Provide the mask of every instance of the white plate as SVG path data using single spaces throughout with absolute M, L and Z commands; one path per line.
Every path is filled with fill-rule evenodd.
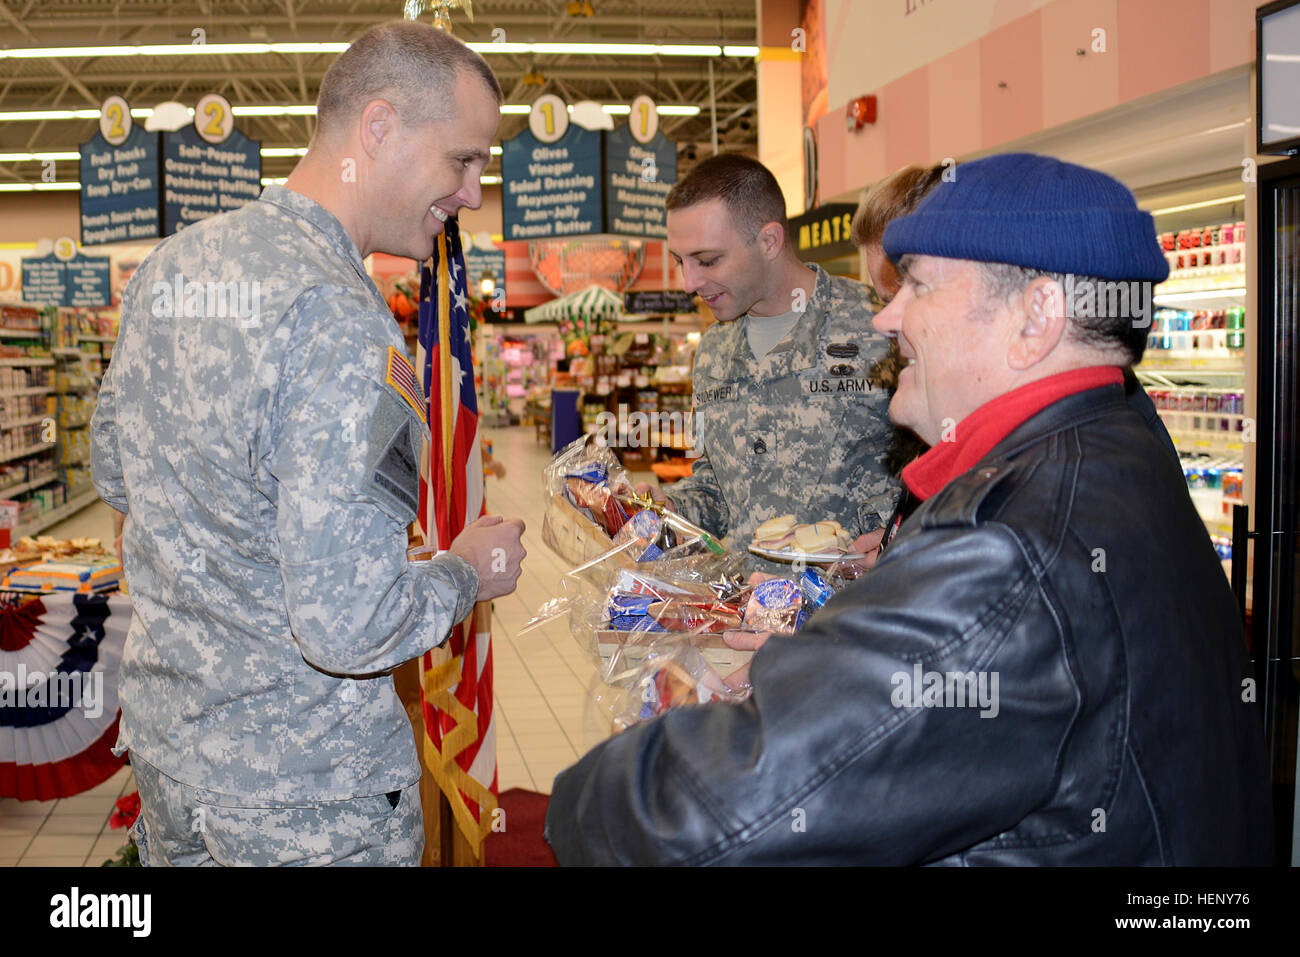
M 865 554 L 853 552 L 842 553 L 838 552 L 828 553 L 810 553 L 785 549 L 777 550 L 765 549 L 751 543 L 748 550 L 753 554 L 774 562 L 791 563 L 801 561 L 805 564 L 824 564 L 837 562 L 841 560 L 853 560 L 865 558 Z

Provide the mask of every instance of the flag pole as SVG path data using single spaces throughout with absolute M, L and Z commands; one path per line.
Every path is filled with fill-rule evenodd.
M 474 848 L 458 823 L 447 789 L 457 787 L 441 767 L 435 769 L 430 762 L 440 759 L 426 725 L 425 705 L 432 692 L 445 696 L 446 675 L 454 662 L 449 640 L 421 657 L 406 663 L 394 671 L 394 685 L 411 722 L 421 769 L 420 789 L 425 838 L 421 866 L 482 866 L 485 859 L 485 841 Z M 443 486 L 450 494 L 453 478 L 454 397 L 451 371 L 449 249 L 445 229 L 437 238 L 438 275 L 434 277 L 438 307 L 439 383 L 429 383 L 430 401 L 436 385 L 440 402 Z M 462 5 L 473 20 L 470 0 L 405 0 L 403 18 L 415 22 L 428 7 L 434 7 L 434 26 L 451 34 L 450 8 Z M 439 540 L 434 503 L 434 478 L 428 460 L 431 450 L 427 442 L 424 447 L 428 510 L 421 518 Z M 466 622 L 453 627 L 475 629 L 484 603 L 478 603 Z M 427 546 L 429 537 L 418 519 L 413 528 L 421 543 Z

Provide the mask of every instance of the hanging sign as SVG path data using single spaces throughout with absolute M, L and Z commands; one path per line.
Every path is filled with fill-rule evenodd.
M 819 207 L 789 220 L 789 233 L 794 239 L 799 259 L 806 261 L 820 261 L 854 254 L 856 250 L 851 238 L 851 223 L 857 207 L 851 203 L 834 203 Z
M 127 102 L 118 95 L 105 100 L 101 110 L 99 131 L 94 138 L 80 146 L 80 241 L 87 245 L 142 239 L 156 239 L 160 237 L 159 202 L 160 175 L 159 164 L 159 136 L 133 124 Z
M 664 198 L 677 181 L 677 147 L 658 130 L 658 112 L 649 96 L 638 96 L 632 105 L 628 123 L 614 130 L 589 130 L 569 120 L 567 107 L 559 97 L 547 94 L 533 105 L 528 129 L 503 144 L 503 233 L 505 240 L 534 239 L 584 235 L 613 234 L 641 238 L 667 238 Z
M 223 96 L 209 94 L 201 98 L 196 108 L 194 124 L 173 132 L 163 132 L 163 235 L 171 235 L 188 225 L 213 215 L 238 208 L 259 197 L 262 189 L 260 142 L 252 140 L 234 128 L 232 108 Z
M 533 104 L 529 128 L 503 144 L 502 164 L 503 172 L 502 204 L 503 234 L 506 240 L 551 238 L 557 236 L 602 233 L 603 213 L 601 201 L 601 133 L 570 124 L 564 102 L 554 95 L 546 95 Z
M 49 305 L 86 307 L 103 307 L 111 303 L 110 262 L 109 257 L 87 257 L 78 254 L 75 241 L 70 237 L 62 237 L 55 241 L 53 253 L 42 257 L 24 257 L 21 262 L 23 301 Z

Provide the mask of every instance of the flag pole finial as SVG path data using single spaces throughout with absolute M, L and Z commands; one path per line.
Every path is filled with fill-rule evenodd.
M 452 30 L 450 10 L 460 8 L 464 10 L 470 22 L 474 20 L 472 0 L 406 0 L 404 7 L 404 18 L 409 21 L 417 21 L 426 10 L 432 9 L 434 13 L 434 26 L 450 34 Z

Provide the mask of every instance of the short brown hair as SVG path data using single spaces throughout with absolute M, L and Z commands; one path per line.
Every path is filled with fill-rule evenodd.
M 785 200 L 775 177 L 768 168 L 758 161 L 742 155 L 725 153 L 707 159 L 700 163 L 666 195 L 665 210 L 671 211 L 695 205 L 700 202 L 716 198 L 722 200 L 738 229 L 752 242 L 765 224 L 776 222 L 781 224 L 788 240 L 789 236 Z
M 939 183 L 949 166 L 941 163 L 930 167 L 909 166 L 899 170 L 877 183 L 869 192 L 854 217 L 851 229 L 852 241 L 858 246 L 879 245 L 889 223 L 914 211 L 927 194 Z
M 355 118 L 369 101 L 381 98 L 390 101 L 403 120 L 418 127 L 449 116 L 456 80 L 461 71 L 479 76 L 500 104 L 503 90 L 485 59 L 448 33 L 429 25 L 398 20 L 370 28 L 334 61 L 322 79 L 317 102 L 317 127 L 326 132 Z

